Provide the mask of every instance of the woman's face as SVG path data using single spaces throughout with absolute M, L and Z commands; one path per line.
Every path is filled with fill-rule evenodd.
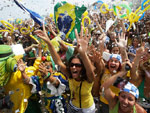
M 119 67 L 120 63 L 118 59 L 114 58 L 112 58 L 109 60 L 108 67 L 110 72 L 113 72 L 115 69 L 117 71 Z
M 127 112 L 131 112 L 129 111 L 133 110 L 133 106 L 135 105 L 135 97 L 131 94 L 127 92 L 124 92 L 124 91 L 120 93 L 119 98 L 120 105 L 119 106 L 120 110 L 127 113 Z
M 119 47 L 113 47 L 111 51 L 112 54 L 119 54 Z
M 115 32 L 111 32 L 110 35 L 110 37 L 111 41 L 115 41 L 116 37 L 116 33 Z
M 77 58 L 73 58 L 70 65 L 70 70 L 73 78 L 77 80 L 80 80 L 80 76 L 82 67 L 82 65 L 79 59 Z
M 138 47 L 138 42 L 139 44 L 138 39 L 135 38 L 133 41 L 133 45 L 134 47 Z

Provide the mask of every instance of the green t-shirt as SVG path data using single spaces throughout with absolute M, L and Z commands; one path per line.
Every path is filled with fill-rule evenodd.
M 118 113 L 119 105 L 119 100 L 113 109 L 109 109 L 109 113 Z M 133 113 L 136 113 L 136 109 L 134 104 L 133 109 Z

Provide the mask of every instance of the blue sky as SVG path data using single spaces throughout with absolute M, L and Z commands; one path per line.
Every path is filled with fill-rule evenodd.
M 21 10 L 18 6 L 17 7 L 13 0 L 0 0 L 0 20 L 4 20 L 12 18 L 14 19 L 17 18 L 21 18 L 23 19 L 29 17 L 29 15 Z M 48 15 L 53 12 L 54 5 L 58 2 L 62 1 L 60 0 L 17 0 L 19 1 L 26 7 L 40 14 L 41 15 Z M 79 5 L 85 4 L 86 6 L 88 3 L 91 4 L 93 3 L 93 0 L 64 0 L 70 3 L 75 4 L 75 3 Z

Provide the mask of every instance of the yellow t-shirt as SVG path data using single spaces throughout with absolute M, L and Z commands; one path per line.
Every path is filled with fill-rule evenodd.
M 12 107 L 12 112 L 15 113 L 16 109 L 17 110 L 21 111 L 18 113 L 24 113 L 27 107 L 28 103 L 28 101 L 27 101 L 30 96 L 32 95 L 31 93 L 31 89 L 30 85 L 28 85 L 23 82 L 21 73 L 18 69 L 16 72 L 12 73 L 11 77 L 9 81 L 5 87 L 5 90 L 6 94 L 13 93 L 10 96 L 11 100 L 14 104 L 13 109 Z M 34 66 L 27 67 L 25 70 L 25 71 L 27 75 L 27 76 L 32 77 L 30 76 L 36 75 L 38 66 L 40 64 L 41 60 L 41 58 L 37 58 L 34 64 Z
M 86 81 L 82 81 L 81 90 L 81 108 L 88 108 L 92 106 L 94 102 L 93 97 L 91 93 L 92 88 L 93 84 L 94 83 L 89 83 L 85 80 Z M 72 103 L 75 107 L 80 108 L 80 97 L 79 99 L 80 95 L 79 97 L 80 87 L 81 81 L 77 81 L 74 79 L 69 79 L 69 86 L 71 93 L 71 97 Z

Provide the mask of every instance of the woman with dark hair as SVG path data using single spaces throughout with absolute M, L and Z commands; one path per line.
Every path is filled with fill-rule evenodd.
M 117 54 L 110 54 L 105 52 L 104 54 L 103 52 L 103 59 L 100 59 L 102 60 L 104 59 L 106 61 L 104 67 L 104 68 L 99 69 L 103 72 L 100 80 L 100 84 L 103 85 L 104 82 L 108 79 L 121 71 L 122 65 L 121 67 L 123 61 L 124 62 L 126 60 L 128 60 L 126 50 L 127 39 L 126 39 L 124 34 L 120 34 L 122 35 L 119 35 L 119 41 L 118 43 L 116 39 L 115 42 L 118 46 L 121 51 L 120 52 L 121 55 Z M 109 113 L 109 107 L 108 102 L 101 94 L 100 97 L 100 108 L 99 113 Z M 119 91 L 119 89 L 113 86 L 110 87 L 111 91 L 117 95 L 118 95 Z M 129 74 L 129 71 L 126 76 L 127 79 L 130 75 Z
M 71 61 L 76 58 L 80 60 L 81 64 L 82 65 L 77 65 L 77 67 L 81 67 L 80 66 L 82 67 L 81 74 L 83 76 L 80 76 L 81 80 L 87 80 L 86 71 L 86 70 L 83 63 L 81 58 L 79 54 L 77 54 L 73 56 L 69 59 L 68 65 L 67 69 L 68 68 L 70 75 L 71 75 L 71 71 L 70 68 L 71 68 L 73 64 L 72 65 Z M 69 76 L 69 78 L 74 78 L 72 77 L 74 76 Z
M 101 85 L 108 79 L 112 76 L 113 76 L 117 73 L 119 73 L 121 69 L 122 59 L 120 55 L 118 54 L 111 54 L 109 59 L 105 68 L 105 70 L 102 76 L 100 81 Z M 101 94 L 100 97 L 100 106 L 101 104 L 100 111 L 103 113 L 109 113 L 109 109 L 108 102 Z M 110 90 L 111 88 L 111 92 L 112 91 L 116 94 L 118 94 L 119 91 L 118 88 L 111 86 Z
M 123 67 L 120 72 L 111 77 L 106 81 L 105 81 L 101 87 L 102 91 L 102 95 L 105 97 L 108 102 L 109 108 L 109 113 L 146 113 L 146 112 L 141 106 L 136 103 L 138 102 L 136 102 L 139 96 L 139 92 L 136 86 L 129 82 L 127 82 L 127 81 L 122 84 L 120 81 L 118 84 L 121 83 L 123 87 L 119 87 L 120 91 L 118 96 L 110 90 L 110 88 L 113 84 L 117 83 L 116 81 L 126 75 L 127 71 L 125 69 L 125 64 L 128 62 L 126 62 L 121 66 Z M 125 80 L 121 79 L 123 80 L 122 82 Z
M 54 47 L 50 41 L 50 40 L 46 33 L 44 26 L 43 27 L 43 31 L 39 30 L 35 31 L 36 35 L 45 41 L 48 45 L 49 49 L 55 63 L 59 66 L 60 66 L 60 71 L 69 77 L 68 79 L 69 83 L 69 87 L 71 92 L 71 98 L 68 107 L 68 113 L 94 113 L 95 111 L 95 106 L 91 92 L 93 84 L 94 78 L 94 70 L 92 67 L 92 65 L 90 60 L 88 57 L 86 52 L 87 50 L 88 42 L 90 37 L 91 36 L 87 37 L 87 30 L 84 36 L 83 35 L 83 28 L 81 28 L 80 37 L 79 36 L 76 28 L 75 33 L 77 40 L 77 50 L 79 54 L 70 58 L 68 65 L 68 66 L 63 63 L 60 57 L 57 52 L 56 52 Z M 78 57 L 79 56 L 81 57 Z
M 134 37 L 132 40 L 132 44 L 129 48 L 128 50 L 128 54 L 130 61 L 131 63 L 136 55 L 136 51 L 139 47 L 140 43 L 140 41 L 138 37 Z
M 120 50 L 118 45 L 116 43 L 112 43 L 110 49 L 110 53 L 113 54 L 120 54 Z

